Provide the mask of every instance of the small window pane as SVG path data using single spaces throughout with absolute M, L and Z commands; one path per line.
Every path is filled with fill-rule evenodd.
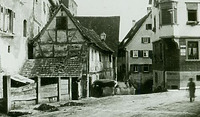
M 149 57 L 149 51 L 148 50 L 144 50 L 143 53 L 143 57 Z
M 149 72 L 149 66 L 148 65 L 144 65 L 143 70 L 145 72 Z
M 198 55 L 199 57 L 198 52 L 198 42 L 193 41 L 189 41 L 191 42 L 188 42 L 188 59 L 198 59 L 199 58 Z
M 197 10 L 188 10 L 188 21 L 197 21 Z
M 133 52 L 133 57 L 138 57 L 138 52 L 139 51 L 135 50 Z

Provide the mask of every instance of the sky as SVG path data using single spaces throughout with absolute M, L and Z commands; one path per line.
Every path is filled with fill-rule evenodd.
M 121 19 L 120 26 L 120 33 L 119 40 L 121 41 L 132 27 L 132 20 L 136 20 L 137 21 L 145 15 L 147 14 L 147 10 L 148 2 L 150 0 L 75 0 L 78 6 L 77 13 L 78 16 L 120 16 L 120 21 Z

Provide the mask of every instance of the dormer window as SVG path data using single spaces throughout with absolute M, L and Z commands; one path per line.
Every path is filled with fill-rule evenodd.
M 100 37 L 102 41 L 105 41 L 106 39 L 106 35 L 103 31 L 103 33 L 101 33 Z
M 150 43 L 150 37 L 142 37 L 141 40 L 142 43 L 147 44 L 145 43 Z

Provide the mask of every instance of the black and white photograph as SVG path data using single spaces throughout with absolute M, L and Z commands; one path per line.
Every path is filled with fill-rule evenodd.
M 0 117 L 200 117 L 200 0 L 0 0 Z

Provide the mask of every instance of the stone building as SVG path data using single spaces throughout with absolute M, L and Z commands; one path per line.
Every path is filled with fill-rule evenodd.
M 153 61 L 153 75 L 154 83 L 153 87 L 155 91 L 157 89 L 159 90 L 168 88 L 169 89 L 181 89 L 186 87 L 189 78 L 193 78 L 198 88 L 200 85 L 200 56 L 199 51 L 200 51 L 199 47 L 200 41 L 200 33 L 198 33 L 200 29 L 199 23 L 200 15 L 200 4 L 199 0 L 153 0 L 152 5 L 152 19 L 155 42 L 153 42 L 153 54 L 154 52 Z
M 28 40 L 34 37 L 46 23 L 48 20 L 50 16 L 50 12 L 53 7 L 55 7 L 54 5 L 58 4 L 58 1 L 54 0 L 1 0 L 0 3 L 0 10 L 1 8 L 0 17 L 0 44 L 1 48 L 0 53 L 0 66 L 1 70 L 0 79 L 0 93 L 2 90 L 2 75 L 11 75 L 11 78 L 16 77 L 22 77 L 18 74 L 25 61 L 28 57 Z

